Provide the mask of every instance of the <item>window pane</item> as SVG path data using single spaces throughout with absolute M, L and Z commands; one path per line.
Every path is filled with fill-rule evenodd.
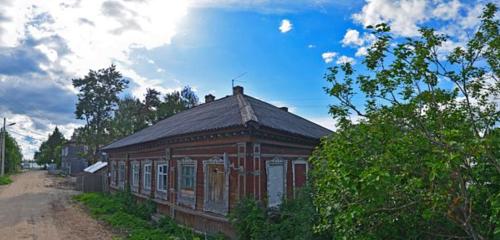
M 194 189 L 194 166 L 187 165 L 183 165 L 181 168 L 182 175 L 181 178 L 181 188 L 190 190 Z

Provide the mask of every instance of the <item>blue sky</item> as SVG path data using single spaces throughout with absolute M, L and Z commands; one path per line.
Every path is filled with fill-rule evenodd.
M 328 114 L 328 105 L 335 101 L 326 95 L 323 89 L 327 84 L 323 78 L 327 67 L 350 60 L 359 71 L 363 57 L 374 38 L 363 27 L 381 22 L 389 22 L 396 37 L 414 37 L 421 26 L 433 26 L 443 33 L 457 36 L 443 47 L 444 52 L 464 44 L 467 32 L 477 27 L 477 18 L 486 1 L 442 0 L 357 0 L 306 0 L 287 1 L 279 0 L 199 0 L 169 1 L 159 0 L 127 1 L 117 0 L 95 1 L 68 0 L 62 1 L 7 0 L 0 2 L 0 116 L 17 123 L 9 129 L 22 146 L 25 157 L 29 158 L 56 125 L 68 136 L 83 123 L 74 119 L 76 93 L 71 84 L 71 78 L 81 77 L 90 69 L 99 69 L 114 63 L 131 82 L 126 94 L 141 98 L 147 88 L 155 88 L 165 93 L 188 85 L 194 88 L 200 99 L 210 92 L 218 98 L 231 94 L 231 79 L 245 73 L 236 83 L 245 87 L 245 93 L 279 106 L 287 106 L 291 111 L 326 127 L 334 130 L 334 122 Z

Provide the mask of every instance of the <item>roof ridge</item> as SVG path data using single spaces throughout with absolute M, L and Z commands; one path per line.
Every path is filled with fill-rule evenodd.
M 242 123 L 245 124 L 249 122 L 249 121 L 253 121 L 258 122 L 258 119 L 253 109 L 251 104 L 248 102 L 246 100 L 243 96 L 243 94 L 237 94 L 236 96 L 239 107 L 240 112 L 242 120 Z
M 329 129 L 310 120 L 296 114 L 288 111 L 284 111 L 285 112 L 290 115 L 295 117 L 301 119 L 318 126 L 324 129 L 325 130 L 332 132 L 333 131 Z M 248 95 L 244 95 L 254 100 L 270 106 L 280 110 L 281 111 L 283 111 L 283 110 L 276 106 L 272 104 L 254 97 Z

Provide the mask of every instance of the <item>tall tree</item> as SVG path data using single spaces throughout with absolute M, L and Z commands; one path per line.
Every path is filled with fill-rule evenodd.
M 113 115 L 113 111 L 116 107 L 119 101 L 118 95 L 127 87 L 129 81 L 123 78 L 121 74 L 116 69 L 116 65 L 112 65 L 108 68 L 102 69 L 96 71 L 90 70 L 88 74 L 82 78 L 72 80 L 74 88 L 79 89 L 78 98 L 75 112 L 77 119 L 86 120 L 85 131 L 93 137 L 87 139 L 85 143 L 91 150 L 94 161 L 98 158 L 97 153 L 100 147 L 107 143 L 108 127 Z
M 5 141 L 6 139 L 5 146 L 5 173 L 9 174 L 10 173 L 14 173 L 18 171 L 23 157 L 21 150 L 15 139 L 8 134 L 8 131 L 6 134 Z
M 148 125 L 146 118 L 143 113 L 144 105 L 137 99 L 130 97 L 126 97 L 118 102 L 118 107 L 114 113 L 113 119 L 110 125 L 110 133 L 113 139 L 118 139 L 127 136 L 136 132 L 144 128 Z
M 151 125 L 158 121 L 158 110 L 161 104 L 161 100 L 160 98 L 161 94 L 158 90 L 148 88 L 145 97 L 143 105 L 143 113 L 142 113 L 145 117 L 145 119 L 148 125 Z
M 315 203 L 321 217 L 317 230 L 329 232 L 339 239 L 391 239 L 395 237 L 403 239 L 500 239 L 500 116 L 498 99 L 500 95 L 499 67 L 500 51 L 499 21 L 496 16 L 497 6 L 488 3 L 481 17 L 481 24 L 466 45 L 446 54 L 439 50 L 449 38 L 430 29 L 421 29 L 421 36 L 404 40 L 393 39 L 386 24 L 380 24 L 373 28 L 377 40 L 372 46 L 363 62 L 369 72 L 365 74 L 357 74 L 350 63 L 331 68 L 325 78 L 331 85 L 326 91 L 338 101 L 329 110 L 339 122 L 339 130 L 332 136 L 323 140 L 321 145 L 312 158 L 313 165 L 312 170 Z M 350 114 L 358 114 L 362 119 L 360 123 L 353 123 L 350 119 Z
M 42 143 L 39 149 L 35 154 L 34 157 L 37 163 L 41 165 L 52 163 L 56 163 L 59 167 L 61 163 L 61 152 L 60 154 L 61 147 L 66 141 L 63 135 L 56 126 L 53 132 L 49 135 L 48 139 Z
M 181 91 L 181 98 L 182 98 L 187 109 L 191 108 L 199 104 L 199 100 L 197 96 L 190 86 L 185 86 Z
M 157 120 L 161 120 L 171 116 L 180 112 L 198 105 L 198 98 L 196 94 L 192 90 L 190 86 L 185 86 L 180 92 L 176 91 L 169 93 L 164 96 L 164 99 L 160 105 L 157 112 Z

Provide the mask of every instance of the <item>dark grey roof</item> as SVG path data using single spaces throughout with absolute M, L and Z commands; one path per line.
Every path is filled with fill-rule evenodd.
M 296 134 L 311 138 L 318 139 L 332 132 L 325 128 L 305 119 L 267 103 L 249 96 L 241 94 L 235 94 L 207 103 L 195 107 L 184 111 L 163 120 L 147 128 L 112 143 L 103 148 L 103 150 L 117 148 L 183 134 L 198 132 L 208 130 L 213 130 L 236 126 L 243 126 L 251 121 L 256 122 L 259 126 L 263 126 Z

